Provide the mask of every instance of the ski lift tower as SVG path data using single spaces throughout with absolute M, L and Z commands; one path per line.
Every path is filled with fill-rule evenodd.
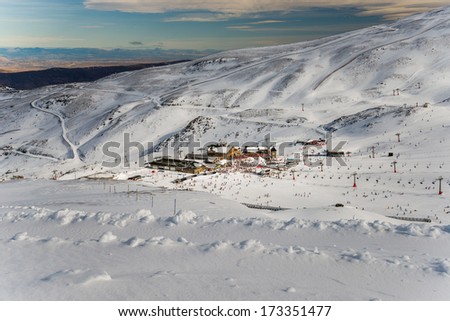
M 393 162 L 392 162 L 394 170 L 394 173 L 397 173 L 396 164 L 399 162 L 395 161 Z
M 356 181 L 357 177 L 357 173 L 355 172 L 352 174 L 354 178 L 354 181 L 353 188 L 356 188 L 357 186 Z
M 439 182 L 439 188 L 438 195 L 442 195 L 443 194 L 442 189 L 442 183 L 443 177 L 441 176 L 437 179 Z

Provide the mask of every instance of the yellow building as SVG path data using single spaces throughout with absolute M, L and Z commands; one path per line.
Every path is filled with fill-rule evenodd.
M 242 157 L 243 154 L 240 148 L 236 147 L 233 146 L 233 148 L 232 146 L 228 152 L 227 151 L 226 158 L 229 160 L 238 158 Z

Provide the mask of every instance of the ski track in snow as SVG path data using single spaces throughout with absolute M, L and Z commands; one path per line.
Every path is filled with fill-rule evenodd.
M 412 36 L 407 37 L 393 41 L 382 44 L 365 50 L 359 53 L 326 75 L 320 80 L 317 83 L 313 88 L 314 92 L 316 90 L 330 78 L 339 71 L 343 69 L 362 56 L 367 53 L 383 47 L 386 47 L 398 43 L 413 39 L 418 37 L 444 24 L 448 22 L 442 22 L 435 25 L 419 33 Z
M 41 155 L 35 154 L 29 152 L 25 153 L 17 150 L 9 150 L 8 152 L 14 153 L 16 154 L 25 156 L 34 158 L 41 159 L 49 160 L 54 162 L 58 162 L 60 160 L 54 157 Z
M 307 49 L 302 51 L 296 51 L 292 53 L 283 54 L 277 55 L 268 59 L 253 63 L 247 65 L 220 76 L 214 77 L 209 79 L 184 86 L 168 92 L 163 93 L 160 97 L 160 100 L 163 101 L 169 98 L 177 93 L 193 87 L 197 87 L 208 83 L 227 78 L 231 76 L 256 67 L 270 63 L 276 61 L 280 59 L 299 55 L 304 54 L 315 51 L 321 48 L 327 47 L 333 44 L 353 37 L 353 35 L 349 35 L 347 36 L 338 36 L 337 35 L 338 39 L 333 40 L 321 45 L 315 46 L 314 45 L 311 49 Z

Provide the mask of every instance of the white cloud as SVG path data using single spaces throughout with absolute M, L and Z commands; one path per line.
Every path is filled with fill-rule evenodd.
M 302 8 L 319 7 L 331 7 L 354 6 L 360 8 L 365 15 L 376 15 L 380 14 L 389 17 L 396 17 L 424 11 L 449 4 L 448 0 L 396 0 L 395 2 L 391 0 L 289 0 L 212 0 L 205 1 L 201 0 L 121 0 L 85 0 L 84 4 L 86 8 L 99 10 L 150 13 L 160 13 L 174 11 L 206 11 L 236 15 L 257 13 L 275 11 L 284 11 L 301 10 Z
M 261 20 L 263 21 L 258 21 L 249 23 L 249 24 L 256 25 L 270 24 L 279 23 L 283 23 L 286 21 L 278 20 Z
M 250 26 L 246 25 L 237 25 L 233 26 L 229 26 L 226 28 L 231 29 L 235 29 L 247 31 L 254 31 L 255 29 Z

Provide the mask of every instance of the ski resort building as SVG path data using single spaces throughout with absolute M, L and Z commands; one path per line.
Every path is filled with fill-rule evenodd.
M 190 160 L 183 160 L 167 157 L 161 157 L 150 162 L 146 164 L 146 167 L 156 169 L 163 170 L 174 171 L 193 174 L 199 174 L 204 172 L 208 169 L 201 163 L 196 161 Z

